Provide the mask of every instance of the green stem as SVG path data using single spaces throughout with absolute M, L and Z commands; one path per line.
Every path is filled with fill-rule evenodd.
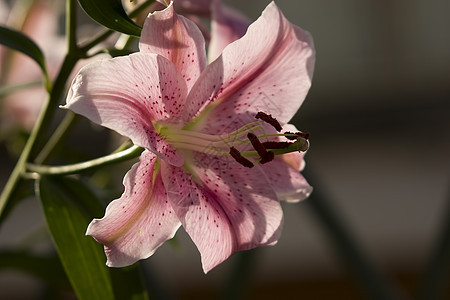
M 450 202 L 447 202 L 447 212 L 444 218 L 443 227 L 436 245 L 432 252 L 432 255 L 425 273 L 425 277 L 420 287 L 418 299 L 422 300 L 431 299 L 444 299 L 446 292 L 448 297 L 448 285 L 450 281 L 450 206 Z
M 23 83 L 15 85 L 3 86 L 0 87 L 0 97 L 7 95 L 14 92 L 29 88 L 39 86 L 40 86 L 44 83 L 40 80 L 36 81 L 35 81 Z
M 102 32 L 97 36 L 95 37 L 83 47 L 78 47 L 76 39 L 76 24 L 74 23 L 76 20 L 76 12 L 75 1 L 68 1 L 67 8 L 66 7 L 68 17 L 66 26 L 67 26 L 68 37 L 67 38 L 69 53 L 77 53 L 79 57 L 85 57 L 87 51 L 107 38 L 114 32 L 110 30 Z M 42 164 L 47 158 L 61 139 L 72 125 L 76 117 L 72 112 L 68 112 L 68 113 L 62 122 L 41 151 L 37 156 L 34 161 L 37 164 Z M 135 16 L 155 1 L 146 1 L 130 13 L 130 17 Z M 131 36 L 129 40 L 132 40 Z
M 138 157 L 143 150 L 144 149 L 134 145 L 128 149 L 102 157 L 87 161 L 79 163 L 69 165 L 59 166 L 48 166 L 29 163 L 26 165 L 28 170 L 31 172 L 37 173 L 41 175 L 65 175 L 77 173 L 99 167 L 107 165 L 124 161 L 129 159 Z
M 92 40 L 90 40 L 86 42 L 82 45 L 80 46 L 80 50 L 84 53 L 86 53 L 92 48 L 105 40 L 114 33 L 114 31 L 105 29 L 100 32 L 93 37 Z
M 0 196 L 0 216 L 1 216 L 10 197 L 14 190 L 17 186 L 20 178 L 25 172 L 26 163 L 34 155 L 32 153 L 39 141 L 43 140 L 43 136 L 49 126 L 50 122 L 57 107 L 59 101 L 64 93 L 67 79 L 79 58 L 79 53 L 76 49 L 75 32 L 76 25 L 75 0 L 67 0 L 68 16 L 67 26 L 66 30 L 68 34 L 69 50 L 65 58 L 59 73 L 52 88 L 49 96 L 46 101 L 33 129 L 15 166 Z
M 1 216 L 11 195 L 18 184 L 21 177 L 25 169 L 25 165 L 29 157 L 37 137 L 41 130 L 42 126 L 41 126 L 47 114 L 49 105 L 49 98 L 47 101 L 46 108 L 43 109 L 39 117 L 35 126 L 32 131 L 22 152 L 1 194 L 0 195 L 0 216 Z
M 34 163 L 41 164 L 45 162 L 52 152 L 63 138 L 67 135 L 68 131 L 74 124 L 78 116 L 69 110 L 66 115 L 58 127 L 43 148 L 39 153 L 34 160 Z
M 67 0 L 66 3 L 66 27 L 67 41 L 67 45 L 68 53 L 78 53 L 79 50 L 77 44 L 76 30 L 77 26 L 77 10 L 76 1 L 74 0 Z
M 36 137 L 34 137 L 32 148 L 31 158 L 35 157 L 37 154 L 35 149 L 41 148 L 48 139 L 46 136 L 44 139 L 44 135 L 48 130 L 51 121 L 55 112 L 58 107 L 58 103 L 63 96 L 65 92 L 65 85 L 76 63 L 79 59 L 78 54 L 68 53 L 65 58 L 59 74 L 55 81 L 54 87 L 51 91 L 48 103 L 47 103 L 42 111 L 42 120 L 36 123 Z

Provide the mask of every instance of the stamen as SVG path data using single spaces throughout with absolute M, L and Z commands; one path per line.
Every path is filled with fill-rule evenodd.
M 277 120 L 270 115 L 267 114 L 263 112 L 258 112 L 255 117 L 256 119 L 260 119 L 265 122 L 271 125 L 279 132 L 282 130 L 282 127 Z
M 295 134 L 299 134 L 297 135 L 307 140 L 309 139 L 310 135 L 310 133 L 304 132 L 298 132 Z
M 260 163 L 263 164 L 264 164 L 273 160 L 275 156 L 274 152 L 270 151 L 265 152 L 267 153 L 266 156 L 261 158 Z
M 155 124 L 160 136 L 176 149 L 187 151 L 193 151 L 215 156 L 231 156 L 240 164 L 249 168 L 253 167 L 258 161 L 262 164 L 272 161 L 276 155 L 281 155 L 297 151 L 304 152 L 309 148 L 309 133 L 297 132 L 281 132 L 277 133 L 273 132 L 267 133 L 261 123 L 266 122 L 274 126 L 278 131 L 282 128 L 275 118 L 260 111 L 256 116 L 259 120 L 246 124 L 234 131 L 218 135 L 213 135 L 195 131 L 169 124 Z M 289 140 L 281 141 L 276 139 L 283 136 Z M 246 150 L 241 151 L 237 150 L 242 145 Z M 253 149 L 247 147 L 252 144 Z M 270 137 L 275 139 L 271 141 Z
M 269 141 L 267 142 L 263 142 L 262 145 L 263 145 L 265 149 L 283 149 L 289 147 L 289 145 L 294 144 L 290 142 L 283 142 Z
M 290 139 L 291 140 L 295 140 L 299 137 L 303 138 L 307 140 L 309 139 L 310 135 L 309 133 L 299 132 L 292 133 L 292 132 L 287 131 L 285 132 L 284 133 L 286 138 Z
M 266 150 L 262 143 L 259 140 L 256 135 L 250 132 L 247 135 L 247 136 L 251 143 L 253 147 L 261 158 L 260 163 L 264 164 L 274 159 L 274 153 Z
M 261 158 L 265 156 L 266 156 L 266 152 L 267 152 L 265 148 L 259 140 L 256 135 L 250 132 L 247 135 L 247 136 L 251 143 L 253 147 L 261 157 Z
M 244 166 L 250 168 L 252 168 L 254 165 L 251 161 L 242 156 L 238 150 L 236 148 L 232 147 L 231 147 L 229 152 L 232 157 L 239 163 Z

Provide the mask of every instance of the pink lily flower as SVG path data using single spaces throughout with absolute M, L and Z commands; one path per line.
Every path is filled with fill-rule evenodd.
M 312 189 L 299 172 L 303 165 L 303 155 L 308 147 L 307 135 L 298 132 L 293 125 L 287 124 L 303 102 L 311 83 L 314 63 L 314 49 L 310 34 L 290 23 L 275 4 L 271 2 L 242 38 L 227 46 L 216 60 L 207 66 L 203 36 L 195 24 L 174 12 L 173 5 L 149 15 L 145 21 L 140 42 L 140 52 L 128 56 L 93 62 L 81 70 L 73 82 L 64 107 L 84 116 L 131 139 L 133 143 L 146 149 L 124 179 L 125 190 L 122 196 L 108 204 L 104 218 L 91 221 L 86 233 L 104 245 L 108 266 L 122 267 L 148 257 L 164 242 L 173 237 L 181 224 L 200 251 L 204 273 L 208 272 L 235 252 L 276 243 L 280 236 L 284 218 L 279 200 L 299 201 L 308 196 Z

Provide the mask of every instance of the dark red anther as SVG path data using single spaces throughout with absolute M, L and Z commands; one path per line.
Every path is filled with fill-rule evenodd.
M 309 133 L 299 132 L 292 133 L 292 132 L 287 131 L 285 132 L 284 133 L 286 138 L 290 139 L 291 140 L 295 140 L 300 137 L 308 140 L 310 136 L 310 134 Z
M 297 137 L 294 133 L 287 131 L 283 133 L 287 139 L 292 140 L 296 140 L 297 138 Z
M 283 142 L 270 141 L 266 142 L 263 142 L 262 145 L 263 145 L 265 149 L 283 149 L 288 147 L 293 143 L 289 142 Z
M 300 137 L 304 138 L 304 139 L 308 140 L 310 136 L 310 133 L 304 132 L 296 132 L 296 134 Z
M 230 154 L 237 162 L 246 167 L 251 168 L 254 166 L 252 162 L 241 155 L 241 154 L 235 147 L 231 147 L 229 152 Z
M 253 147 L 260 156 L 262 158 L 266 155 L 266 151 L 267 152 L 265 148 L 259 140 L 256 135 L 250 132 L 247 135 L 247 136 L 251 143 Z
M 275 155 L 274 154 L 272 151 L 267 151 L 265 156 L 261 158 L 260 163 L 263 164 L 264 164 L 273 160 Z
M 278 132 L 282 130 L 282 127 L 277 120 L 270 115 L 267 114 L 263 112 L 258 112 L 255 117 L 256 119 L 260 119 L 265 122 L 273 126 Z
M 259 140 L 256 135 L 250 132 L 247 135 L 247 136 L 251 143 L 253 147 L 260 157 L 261 158 L 260 163 L 265 163 L 270 161 L 274 159 L 274 153 L 266 150 L 266 149 L 263 145 Z

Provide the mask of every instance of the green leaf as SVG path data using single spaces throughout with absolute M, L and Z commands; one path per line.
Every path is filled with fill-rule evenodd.
M 89 222 L 94 218 L 100 218 L 104 216 L 105 208 L 100 201 L 93 191 L 84 183 L 79 179 L 68 177 L 62 177 L 56 178 L 56 177 L 52 179 L 58 182 L 59 185 L 63 186 L 67 193 L 70 194 L 72 201 L 76 201 L 77 206 L 81 209 L 89 220 Z
M 128 299 L 137 300 L 141 299 L 143 300 L 149 298 L 143 284 L 141 274 L 138 268 L 138 263 L 130 266 L 122 268 L 111 268 L 110 271 L 112 278 L 114 292 L 116 299 Z
M 80 299 L 147 299 L 147 293 L 142 283 L 140 273 L 136 265 L 125 268 L 108 268 L 105 264 L 105 258 L 102 246 L 89 237 L 84 235 L 88 224 L 94 217 L 98 218 L 104 215 L 104 208 L 93 191 L 81 181 L 70 177 L 42 177 L 38 184 L 39 192 L 49 228 L 68 276 L 77 294 Z M 105 290 L 99 295 L 100 289 Z
M 27 36 L 20 32 L 6 27 L 0 26 L 0 43 L 10 48 L 21 52 L 36 61 L 42 70 L 44 74 L 46 80 L 48 83 L 48 75 L 45 64 L 44 56 L 40 48 Z
M 129 55 L 134 52 L 133 51 L 126 49 L 125 49 L 107 48 L 106 51 L 113 57 L 115 57 Z
M 122 5 L 121 0 L 78 0 L 79 3 L 88 16 L 90 16 L 93 20 L 106 27 L 113 30 L 130 35 L 136 36 L 140 36 L 141 32 L 141 27 L 136 24 L 129 18 L 124 9 Z
M 37 182 L 36 189 L 41 200 L 47 224 L 67 275 L 79 299 L 113 299 L 114 297 L 109 271 L 105 264 L 105 259 L 101 245 L 94 241 L 91 237 L 85 236 L 85 231 L 90 220 L 86 215 L 75 203 L 73 198 L 74 196 L 64 183 L 56 178 L 47 177 L 43 177 Z

